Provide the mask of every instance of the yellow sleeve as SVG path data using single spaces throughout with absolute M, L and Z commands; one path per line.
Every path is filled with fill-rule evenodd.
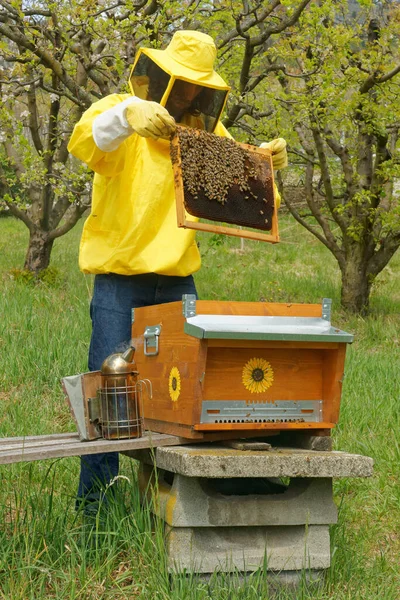
M 68 145 L 68 151 L 73 155 L 85 163 L 94 171 L 104 176 L 111 177 L 119 173 L 123 169 L 125 158 L 125 144 L 124 142 L 115 150 L 111 152 L 105 152 L 99 149 L 96 145 L 93 138 L 92 129 L 94 119 L 100 114 L 112 107 L 128 98 L 128 94 L 112 94 L 96 102 L 88 109 L 84 113 L 79 121 L 75 126 Z

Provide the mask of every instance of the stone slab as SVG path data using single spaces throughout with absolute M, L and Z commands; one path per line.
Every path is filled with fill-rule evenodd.
M 175 527 L 231 527 L 333 524 L 337 522 L 337 508 L 333 501 L 332 478 L 316 479 L 291 478 L 288 488 L 274 481 L 262 479 L 253 480 L 245 479 L 228 480 L 229 486 L 221 484 L 221 480 L 189 477 L 176 474 L 171 485 L 165 476 L 166 472 L 158 469 L 156 480 L 153 467 L 142 464 L 139 471 L 139 486 L 142 497 L 155 492 L 157 497 L 154 510 L 169 525 Z
M 304 569 L 320 570 L 330 567 L 330 543 L 328 526 L 296 526 L 291 527 L 244 527 L 204 528 L 167 528 L 166 541 L 169 570 L 177 572 L 185 571 L 200 573 L 211 573 L 217 570 L 228 572 L 234 571 L 249 572 L 256 570 L 265 564 L 265 556 L 268 571 L 300 571 Z
M 365 456 L 336 451 L 317 451 L 293 448 L 275 448 L 269 452 L 259 451 L 244 451 L 218 445 L 206 444 L 158 448 L 153 453 L 139 451 L 129 455 L 149 464 L 155 461 L 156 467 L 189 477 L 220 478 L 294 477 L 307 478 L 360 477 L 370 477 L 373 473 L 373 459 Z

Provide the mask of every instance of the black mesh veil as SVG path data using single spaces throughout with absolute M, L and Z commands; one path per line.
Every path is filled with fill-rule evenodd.
M 131 88 L 134 94 L 138 97 L 145 100 L 150 100 L 161 103 L 168 107 L 168 97 L 173 96 L 175 86 L 182 85 L 182 80 L 172 76 L 161 68 L 149 57 L 142 53 L 139 57 L 131 73 L 130 80 Z M 181 116 L 177 118 L 177 121 L 205 130 L 209 132 L 213 132 L 224 106 L 228 91 L 205 86 L 203 86 L 194 80 L 190 82 L 199 87 L 199 91 L 190 105 Z M 172 78 L 174 81 L 167 97 L 164 97 Z

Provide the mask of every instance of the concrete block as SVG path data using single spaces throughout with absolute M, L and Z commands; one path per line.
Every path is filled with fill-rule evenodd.
M 158 468 L 190 477 L 219 478 L 301 477 L 308 478 L 355 477 L 370 477 L 373 472 L 373 458 L 338 451 L 327 452 L 288 448 L 275 448 L 271 451 L 244 451 L 208 444 L 201 445 L 168 447 L 158 447 L 155 452 L 155 460 Z
M 332 477 L 363 477 L 372 476 L 373 460 L 368 457 L 341 452 L 321 451 L 323 445 L 317 443 L 318 450 L 276 447 L 267 451 L 239 449 L 212 444 L 156 448 L 152 451 L 136 451 L 133 457 L 141 461 L 140 484 L 142 495 L 148 490 L 154 490 L 155 510 L 166 522 L 166 546 L 169 568 L 175 571 L 195 572 L 204 576 L 217 570 L 228 572 L 235 570 L 244 573 L 254 571 L 267 563 L 268 574 L 285 573 L 300 577 L 302 571 L 320 573 L 330 565 L 329 524 L 337 522 L 337 513 L 332 496 Z M 288 488 L 283 487 L 273 479 L 290 478 Z M 158 485 L 151 481 L 155 466 L 158 472 Z
M 289 447 L 300 448 L 318 451 L 333 451 L 333 441 L 331 435 L 318 436 L 302 432 L 284 431 L 281 432 L 277 441 L 277 444 L 282 446 Z
M 237 527 L 209 528 L 171 528 L 167 526 L 166 539 L 169 569 L 176 572 L 185 570 L 200 573 L 211 573 L 216 570 L 227 572 L 233 571 L 250 572 L 259 568 L 266 563 L 269 571 L 300 571 L 304 569 L 320 570 L 328 568 L 330 564 L 329 526 L 305 526 L 280 527 Z
M 157 495 L 156 512 L 172 527 L 227 527 L 331 524 L 337 522 L 337 509 L 333 501 L 332 479 L 291 479 L 288 487 L 263 479 L 252 480 L 246 479 L 233 479 L 226 485 L 227 480 L 209 479 L 188 477 L 176 474 L 173 478 L 172 485 L 168 484 L 168 478 L 165 471 L 157 470 L 157 483 L 153 468 L 146 465 L 140 465 L 139 485 L 142 496 L 153 487 Z

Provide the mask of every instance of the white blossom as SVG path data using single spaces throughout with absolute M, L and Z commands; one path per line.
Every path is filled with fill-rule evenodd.
M 53 93 L 51 94 L 50 95 L 50 99 L 51 103 L 54 103 L 58 101 L 59 99 L 58 95 Z
M 28 110 L 27 110 L 20 112 L 20 117 L 23 118 L 29 117 L 30 113 Z

